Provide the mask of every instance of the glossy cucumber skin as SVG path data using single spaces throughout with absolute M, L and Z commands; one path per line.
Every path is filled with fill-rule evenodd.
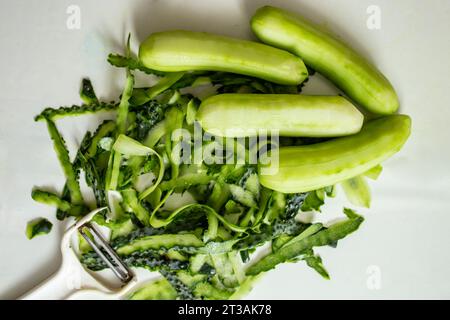
M 258 38 L 266 43 L 286 50 L 299 56 L 310 66 L 331 80 L 353 100 L 373 113 L 385 115 L 395 113 L 399 107 L 399 102 L 395 90 L 383 74 L 373 65 L 347 45 L 330 34 L 321 30 L 300 16 L 271 6 L 266 6 L 257 10 L 251 21 L 251 27 Z
M 297 85 L 303 82 L 308 76 L 306 67 L 300 58 L 286 51 L 260 43 L 211 34 L 209 33 L 177 30 L 153 33 L 141 45 L 139 51 L 139 57 L 143 65 L 154 70 L 170 72 L 197 70 L 222 71 L 242 74 L 264 79 L 275 83 L 287 85 Z
M 405 115 L 391 115 L 371 121 L 363 126 L 362 130 L 357 134 L 351 136 L 339 138 L 321 143 L 303 146 L 283 147 L 279 149 L 279 163 L 273 162 L 273 166 L 278 166 L 278 172 L 273 175 L 263 175 L 260 165 L 260 183 L 266 187 L 280 192 L 289 193 L 305 192 L 329 186 L 361 174 L 374 167 L 400 150 L 410 135 L 411 125 L 411 118 Z
M 234 137 L 240 137 L 253 136 L 261 130 L 268 134 L 278 132 L 280 136 L 305 137 L 334 137 L 352 134 L 359 132 L 363 124 L 363 116 L 357 108 L 344 98 L 339 96 L 312 96 L 288 94 L 221 94 L 204 99 L 195 117 L 204 130 L 217 136 Z

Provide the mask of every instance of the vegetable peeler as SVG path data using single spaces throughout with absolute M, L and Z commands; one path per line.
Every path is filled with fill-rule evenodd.
M 62 264 L 56 273 L 24 295 L 19 299 L 29 300 L 79 299 L 88 296 L 95 296 L 96 299 L 100 298 L 109 299 L 119 299 L 123 298 L 135 287 L 138 282 L 136 275 L 132 271 L 120 258 L 90 221 L 97 213 L 108 209 L 105 207 L 94 210 L 73 224 L 64 234 L 61 241 Z M 80 234 L 100 257 L 108 266 L 121 284 L 117 289 L 103 283 L 88 272 L 81 264 L 71 244 L 72 238 L 76 233 Z

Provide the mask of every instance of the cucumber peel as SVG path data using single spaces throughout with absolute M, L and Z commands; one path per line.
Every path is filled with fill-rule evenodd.
M 356 231 L 364 220 L 365 218 L 347 210 L 345 212 L 349 215 L 347 220 L 335 224 L 327 228 L 285 246 L 284 246 L 275 252 L 267 255 L 248 268 L 246 272 L 247 275 L 254 276 L 273 268 L 278 264 L 297 257 L 306 251 L 311 249 L 314 247 L 318 247 L 328 245 L 334 243 L 339 240 Z
M 346 196 L 350 203 L 356 206 L 361 207 L 369 208 L 371 201 L 371 196 L 369 187 L 365 178 L 361 175 L 349 179 L 342 182 L 341 185 L 346 195 Z
M 199 239 L 193 234 L 181 234 L 177 235 L 167 234 L 162 234 L 160 235 L 150 236 L 139 239 L 117 249 L 117 253 L 121 255 L 128 255 L 136 251 L 142 251 L 150 249 L 159 249 L 162 247 L 167 249 L 175 246 L 198 247 L 203 246 L 203 242 Z

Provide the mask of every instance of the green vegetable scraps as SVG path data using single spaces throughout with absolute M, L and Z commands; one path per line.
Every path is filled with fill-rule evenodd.
M 317 31 L 306 21 L 276 8 L 266 7 L 259 10 L 252 20 L 252 29 L 265 44 L 188 31 L 162 32 L 150 36 L 140 47 L 139 58 L 132 54 L 128 42 L 125 55 L 111 54 L 107 58 L 111 65 L 125 70 L 126 77 L 123 91 L 116 102 L 104 102 L 99 99 L 90 80 L 83 78 L 80 93 L 82 105 L 45 109 L 34 119 L 45 123 L 66 180 L 61 193 L 57 194 L 36 188 L 32 192 L 33 200 L 55 207 L 58 220 L 82 217 L 95 207 L 109 206 L 110 213 L 100 212 L 93 220 L 96 224 L 109 228 L 111 245 L 129 266 L 160 272 L 161 278 L 146 284 L 130 295 L 130 299 L 237 299 L 247 294 L 262 275 L 282 263 L 302 262 L 326 280 L 331 278 L 321 258 L 315 251 L 317 247 L 332 246 L 359 228 L 364 218 L 351 209 L 344 208 L 345 219 L 331 225 L 301 222 L 298 218 L 310 211 L 319 212 L 326 201 L 334 197 L 338 186 L 342 185 L 351 205 L 369 208 L 371 199 L 366 178 L 377 179 L 382 169 L 380 163 L 400 150 L 410 134 L 410 120 L 407 116 L 391 115 L 397 108 L 397 100 L 392 87 L 376 69 L 347 46 Z M 57 121 L 62 118 L 104 112 L 116 112 L 116 119 L 102 122 L 94 132 L 86 132 L 72 162 L 63 137 L 57 127 Z M 313 68 L 327 76 L 346 92 L 349 97 L 311 97 L 301 94 L 302 87 L 314 73 Z M 80 261 L 88 270 L 97 271 L 108 267 L 96 253 L 80 238 Z M 27 238 L 50 232 L 53 224 L 41 217 L 28 223 Z M 275 141 L 270 137 L 256 139 L 246 129 L 270 130 L 279 128 L 281 138 Z M 137 73 L 157 77 L 157 83 L 150 87 L 137 87 L 134 80 Z M 80 186 L 81 171 L 96 200 L 91 204 L 83 198 Z M 366 124 L 356 105 L 384 116 Z M 295 43 L 305 29 L 312 35 L 300 46 L 288 46 L 284 41 Z M 279 152 L 279 163 L 263 163 L 262 157 Z M 277 165 L 280 169 L 271 175 L 264 175 L 264 168 Z M 319 56 L 328 49 L 332 60 L 323 63 Z M 261 256 L 254 253 L 263 245 L 269 245 L 269 251 Z M 348 61 L 347 52 L 351 52 L 353 69 L 341 68 Z M 209 87 L 207 96 L 191 89 L 199 86 Z M 198 133 L 209 139 L 196 140 Z M 201 159 L 194 159 L 201 149 Z M 243 156 L 237 158 L 230 150 Z
M 37 236 L 47 234 L 51 231 L 53 224 L 44 218 L 38 218 L 31 221 L 27 224 L 26 231 L 26 235 L 28 239 L 31 239 Z

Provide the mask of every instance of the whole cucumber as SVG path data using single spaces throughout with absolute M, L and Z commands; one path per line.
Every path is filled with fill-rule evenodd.
M 205 131 L 218 136 L 233 137 L 255 136 L 261 129 L 267 133 L 276 132 L 281 136 L 304 137 L 332 137 L 348 135 L 359 132 L 363 124 L 363 116 L 357 108 L 344 98 L 339 96 L 311 96 L 288 94 L 221 94 L 204 99 L 195 117 Z
M 378 69 L 348 46 L 330 34 L 323 31 L 302 17 L 271 6 L 266 6 L 257 10 L 251 21 L 251 27 L 258 38 L 266 43 L 289 51 L 299 56 L 310 66 L 331 80 L 353 100 L 373 113 L 382 114 L 393 114 L 400 108 L 398 98 L 391 84 Z
M 411 123 L 410 117 L 405 115 L 392 115 L 374 120 L 364 125 L 359 133 L 351 136 L 339 138 L 318 144 L 290 147 L 283 147 L 279 149 L 279 161 L 273 161 L 267 166 L 268 172 L 277 172 L 272 175 L 261 174 L 263 166 L 259 166 L 260 183 L 267 188 L 286 193 L 296 193 L 305 192 L 333 185 L 337 183 L 359 175 L 376 166 L 400 150 L 410 135 Z M 278 165 L 278 170 L 274 167 Z
M 153 33 L 141 44 L 139 51 L 139 58 L 144 66 L 158 71 L 171 72 L 198 70 L 221 71 L 242 74 L 264 79 L 275 83 L 287 85 L 297 85 L 303 82 L 308 76 L 306 67 L 300 58 L 288 52 L 260 43 L 200 32 L 178 30 Z

